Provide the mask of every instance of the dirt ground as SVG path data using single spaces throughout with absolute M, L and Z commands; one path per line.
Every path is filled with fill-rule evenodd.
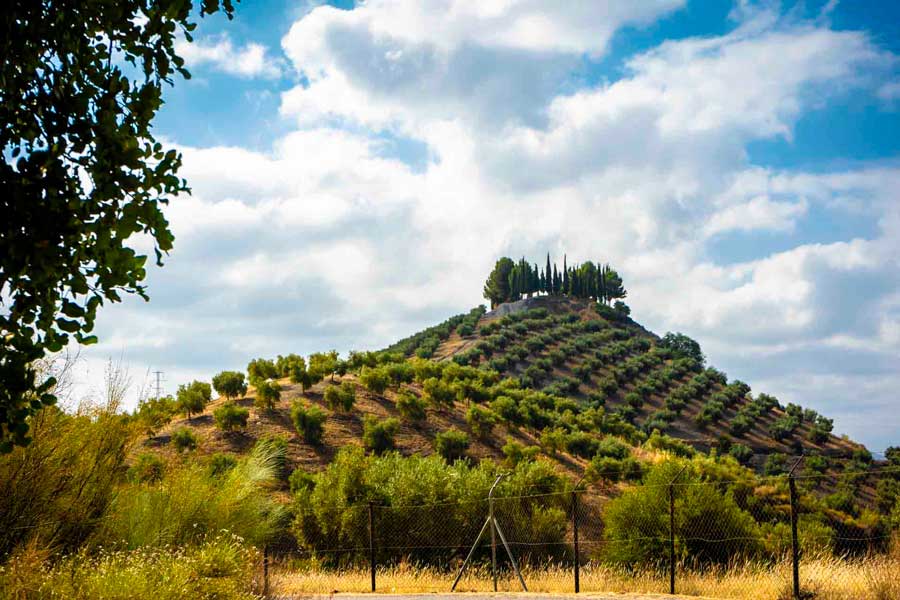
M 661 594 L 605 593 L 556 594 L 542 593 L 510 593 L 506 592 L 496 593 L 479 593 L 413 594 L 335 594 L 282 596 L 277 600 L 298 600 L 302 598 L 327 598 L 337 600 L 562 600 L 566 599 L 597 600 L 704 600 L 704 597 Z

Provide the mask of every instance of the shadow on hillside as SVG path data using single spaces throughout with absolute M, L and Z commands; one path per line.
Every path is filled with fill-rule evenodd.
M 233 450 L 237 452 L 243 452 L 248 451 L 255 445 L 256 441 L 254 438 L 243 431 L 233 431 L 231 432 L 216 432 L 214 435 L 215 439 L 225 442 Z
M 169 444 L 171 440 L 171 435 L 167 434 L 161 434 L 144 440 L 142 445 L 149 447 L 157 448 L 165 446 Z

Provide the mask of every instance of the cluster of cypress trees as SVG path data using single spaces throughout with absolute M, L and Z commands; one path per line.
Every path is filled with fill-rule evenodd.
M 565 255 L 561 270 L 551 260 L 548 252 L 545 268 L 541 269 L 536 263 L 532 265 L 523 258 L 516 262 L 507 257 L 500 258 L 484 284 L 484 297 L 491 302 L 492 308 L 502 303 L 519 300 L 524 296 L 530 297 L 539 294 L 587 298 L 608 304 L 614 300 L 623 298 L 627 295 L 622 279 L 615 270 L 608 265 L 589 261 L 569 267 Z

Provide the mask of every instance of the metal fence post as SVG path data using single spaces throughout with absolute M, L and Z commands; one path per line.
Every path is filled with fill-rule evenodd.
M 578 512 L 578 498 L 577 491 L 572 491 L 572 517 L 573 531 L 574 553 L 574 589 L 575 593 L 580 593 L 580 560 L 579 543 L 578 520 L 577 516 Z
M 800 592 L 799 575 L 799 547 L 797 523 L 797 515 L 796 490 L 794 477 L 792 473 L 789 478 L 791 518 L 792 550 L 792 570 L 793 598 L 796 600 L 801 600 Z
M 268 544 L 265 544 L 263 554 L 263 597 L 268 599 L 269 585 L 269 578 L 268 571 L 269 563 Z
M 670 581 L 669 590 L 669 594 L 675 594 L 675 543 L 674 536 L 675 532 L 674 509 L 674 491 L 673 482 L 668 485 L 669 505 L 669 541 L 670 545 L 669 560 L 669 577 Z
M 491 570 L 493 582 L 493 591 L 497 592 L 498 588 L 497 577 L 496 554 L 496 530 L 494 518 L 494 501 L 492 497 L 489 497 L 489 520 L 491 524 L 490 530 L 491 536 Z
M 792 546 L 792 591 L 794 600 L 801 600 L 800 584 L 799 579 L 799 561 L 800 555 L 798 533 L 798 514 L 797 497 L 794 472 L 804 457 L 801 455 L 789 471 L 788 475 L 788 479 L 790 498 L 791 524 Z
M 376 564 L 374 538 L 374 504 L 370 501 L 368 505 L 369 537 L 369 552 L 371 579 L 371 591 L 375 593 L 376 587 Z
M 685 463 L 679 471 L 671 481 L 668 487 L 669 503 L 669 582 L 670 594 L 675 594 L 675 570 L 676 566 L 675 559 L 675 506 L 674 485 L 677 480 L 687 468 L 690 463 Z

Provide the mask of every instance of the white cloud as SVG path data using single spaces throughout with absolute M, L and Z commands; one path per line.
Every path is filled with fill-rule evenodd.
M 828 413 L 865 368 L 884 374 L 898 345 L 900 252 L 900 168 L 890 164 L 812 173 L 750 165 L 746 144 L 758 139 L 791 138 L 798 118 L 850 91 L 877 95 L 879 86 L 867 74 L 892 61 L 863 33 L 783 21 L 770 11 L 746 7 L 734 14 L 744 21 L 726 35 L 670 41 L 630 59 L 620 80 L 585 87 L 574 76 L 586 55 L 601 55 L 618 27 L 649 22 L 678 6 L 679 2 L 534 4 L 527 2 L 395 2 L 369 2 L 351 12 L 319 7 L 297 20 L 282 45 L 294 68 L 310 81 L 283 94 L 281 112 L 299 125 L 263 152 L 236 147 L 181 148 L 193 196 L 174 201 L 167 212 L 176 234 L 176 248 L 166 269 L 152 274 L 150 308 L 129 303 L 103 312 L 104 339 L 125 340 L 152 326 L 157 346 L 134 349 L 140 360 L 185 361 L 200 368 L 240 367 L 255 354 L 378 347 L 480 302 L 481 281 L 498 255 L 568 254 L 570 260 L 605 259 L 618 266 L 626 277 L 635 318 L 661 333 L 680 329 L 700 339 L 713 361 L 736 375 Z M 382 129 L 425 142 L 428 156 L 418 168 L 392 157 Z M 821 232 L 822 219 L 870 221 L 872 229 L 852 235 Z M 747 254 L 733 259 L 719 255 L 714 245 L 738 235 Z M 821 397 L 826 366 L 839 381 L 826 403 Z
M 278 60 L 269 55 L 265 46 L 257 43 L 251 42 L 239 47 L 235 46 L 226 34 L 213 38 L 198 39 L 192 42 L 180 39 L 176 44 L 176 51 L 184 59 L 188 69 L 203 65 L 210 65 L 215 69 L 236 76 L 246 78 L 260 77 L 267 78 L 276 78 L 280 76 L 281 70 Z
M 775 202 L 765 196 L 757 196 L 741 204 L 729 206 L 714 214 L 707 222 L 704 228 L 705 234 L 710 236 L 730 231 L 748 231 L 761 229 L 784 232 L 788 232 L 794 229 L 797 219 L 805 214 L 808 208 L 807 202 L 802 199 L 796 202 Z
M 386 0 L 369 2 L 349 12 L 323 6 L 315 9 L 294 24 L 282 43 L 286 55 L 310 83 L 285 92 L 282 112 L 306 123 L 333 116 L 376 127 L 394 127 L 420 131 L 426 121 L 470 115 L 485 125 L 514 120 L 537 120 L 546 103 L 570 77 L 585 55 L 602 55 L 613 32 L 625 24 L 642 25 L 683 5 L 683 0 L 612 0 L 604 3 L 587 0 L 546 4 L 533 1 L 464 2 L 447 0 L 412 2 Z

